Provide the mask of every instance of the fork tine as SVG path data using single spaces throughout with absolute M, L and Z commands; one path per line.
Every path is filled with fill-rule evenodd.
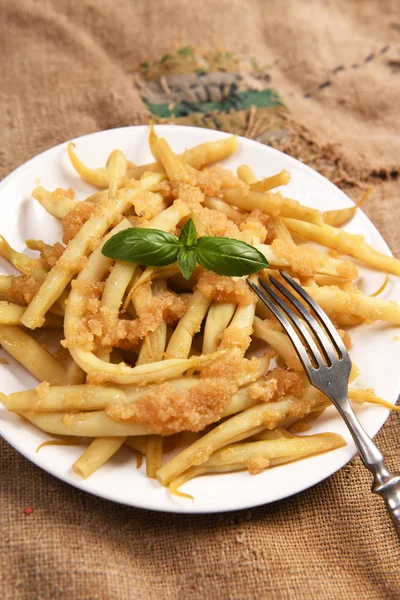
M 266 282 L 261 279 L 258 281 L 264 290 L 274 301 L 289 318 L 292 323 L 294 324 L 297 329 L 296 337 L 301 336 L 303 342 L 306 346 L 318 367 L 321 367 L 324 363 L 322 355 L 313 338 L 305 326 L 303 322 L 295 313 L 276 293 L 273 289 L 266 284 Z
M 260 288 L 249 279 L 246 280 L 248 284 L 261 300 L 270 310 L 275 316 L 287 333 L 302 363 L 307 374 L 314 368 L 309 357 L 297 333 L 292 325 L 285 315 L 266 295 L 261 288 Z
M 270 276 L 269 280 L 281 293 L 297 310 L 301 315 L 312 331 L 320 345 L 321 352 L 323 353 L 328 363 L 330 367 L 336 359 L 337 361 L 337 356 L 332 346 L 331 341 L 318 322 L 314 317 L 294 295 L 274 277 Z
M 347 350 L 341 338 L 329 318 L 319 305 L 315 301 L 297 282 L 284 271 L 280 271 L 281 275 L 310 307 L 318 317 L 325 330 L 338 353 L 340 359 L 348 355 Z

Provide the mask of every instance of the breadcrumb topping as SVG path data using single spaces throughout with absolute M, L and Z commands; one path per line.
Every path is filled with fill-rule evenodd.
M 302 395 L 304 390 L 304 383 L 302 378 L 297 373 L 278 368 L 274 368 L 267 373 L 264 377 L 265 381 L 267 382 L 271 380 L 276 381 L 277 385 L 274 395 L 274 400 L 277 400 L 287 394 L 295 396 L 299 399 Z
M 149 332 L 154 332 L 163 321 L 172 324 L 179 320 L 186 312 L 192 295 L 186 294 L 179 295 L 169 290 L 163 290 L 151 297 L 150 301 L 136 303 L 136 309 L 137 317 L 133 319 L 122 318 L 106 306 L 101 307 L 101 296 L 104 289 L 104 282 L 91 283 L 74 280 L 72 284 L 73 289 L 78 289 L 85 298 L 86 314 L 79 323 L 75 323 L 67 342 L 64 340 L 63 345 L 70 348 L 83 346 L 93 351 L 99 346 L 107 348 L 115 347 L 127 350 L 135 349 L 137 345 Z M 139 290 L 146 298 L 145 288 L 151 286 L 151 281 L 144 283 Z
M 262 456 L 256 456 L 258 457 L 253 457 L 244 463 L 246 467 L 251 475 L 256 475 L 262 472 L 266 468 L 268 468 L 270 464 L 270 460 Z
M 15 299 L 16 303 L 22 305 L 26 305 L 30 303 L 36 294 L 40 287 L 40 283 L 32 277 L 25 275 L 15 277 L 12 281 L 8 292 L 11 297 Z
M 253 381 L 259 377 L 260 363 L 260 359 L 256 357 L 249 359 L 243 357 L 241 353 L 235 350 L 227 354 L 218 357 L 211 362 L 203 366 L 200 375 L 201 378 L 222 378 L 233 382 L 238 386 L 242 385 L 243 381 L 250 382 L 253 378 Z
M 200 204 L 192 205 L 186 205 L 189 209 L 199 237 L 202 236 L 217 236 L 242 240 L 242 233 L 236 224 L 225 215 L 218 211 L 204 207 Z
M 197 287 L 204 297 L 210 300 L 215 300 L 218 302 L 233 302 L 240 305 L 247 305 L 254 303 L 254 294 L 246 283 L 244 279 L 238 279 L 230 277 L 226 277 L 218 275 L 210 271 L 202 270 L 198 279 Z
M 204 378 L 200 383 L 186 391 L 177 390 L 168 383 L 161 384 L 152 389 L 130 404 L 120 403 L 112 403 L 105 408 L 105 413 L 110 417 L 116 420 L 128 420 L 146 425 L 152 433 L 162 435 L 169 435 L 183 431 L 190 431 L 195 432 L 202 431 L 206 426 L 219 420 L 225 408 L 238 388 L 231 382 L 225 378 L 209 379 Z
M 311 277 L 322 269 L 326 264 L 328 256 L 319 252 L 310 244 L 297 245 L 293 243 L 284 241 L 279 239 L 274 239 L 270 245 L 275 254 L 289 262 L 293 271 L 303 278 Z M 347 261 L 340 261 L 338 268 L 338 276 L 351 280 L 357 277 L 357 266 Z
M 240 230 L 243 232 L 242 236 L 242 240 L 248 243 L 269 243 L 273 239 L 274 231 L 274 224 L 272 219 L 266 214 L 259 210 L 253 210 L 242 222 L 239 226 Z
M 147 190 L 143 190 L 143 191 L 139 193 L 133 198 L 132 203 L 134 207 L 136 215 L 142 218 L 147 219 L 151 219 L 154 217 L 167 207 L 162 196 L 154 193 Z
M 247 187 L 232 171 L 227 169 L 222 166 L 217 164 L 208 169 L 204 169 L 196 173 L 196 184 L 205 195 L 219 198 L 223 198 L 222 190 L 225 188 L 230 188 L 237 187 L 247 191 Z
M 65 248 L 61 243 L 57 242 L 52 245 L 44 244 L 40 250 L 41 260 L 45 267 L 47 267 L 50 269 L 54 266 L 64 252 Z
M 66 245 L 75 237 L 81 228 L 94 214 L 96 210 L 96 204 L 87 201 L 77 203 L 75 207 L 63 218 L 63 241 Z
M 272 400 L 274 396 L 278 389 L 278 380 L 270 378 L 268 379 L 264 378 L 250 385 L 248 391 L 250 399 L 258 400 L 261 402 L 268 402 Z

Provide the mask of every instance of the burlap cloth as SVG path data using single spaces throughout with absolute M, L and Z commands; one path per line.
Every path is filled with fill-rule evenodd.
M 400 254 L 398 187 L 399 166 L 400 18 L 398 0 L 353 2 L 204 0 L 198 4 L 177 0 L 118 1 L 94 0 L 2 0 L 0 119 L 2 138 L 0 155 L 2 176 L 43 150 L 68 139 L 102 129 L 144 122 L 149 114 L 133 82 L 139 62 L 159 58 L 174 42 L 208 49 L 220 46 L 239 54 L 255 57 L 268 65 L 269 77 L 289 109 L 284 136 L 274 144 L 318 168 L 356 197 L 362 187 L 373 185 L 376 193 L 364 208 L 396 253 Z M 370 495 L 370 477 L 357 459 L 334 476 L 310 490 L 276 504 L 242 512 L 210 516 L 177 516 L 137 510 L 106 502 L 69 487 L 38 469 L 3 442 L 1 446 L 1 572 L 0 595 L 2 599 L 205 599 L 400 599 L 399 545 L 380 500 Z M 399 418 L 393 414 L 376 439 L 391 468 L 399 467 Z M 35 508 L 30 516 L 23 514 L 26 506 Z

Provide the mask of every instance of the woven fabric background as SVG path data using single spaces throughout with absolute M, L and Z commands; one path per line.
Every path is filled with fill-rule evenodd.
M 318 167 L 323 163 L 314 160 L 320 150 L 325 169 L 337 169 L 340 155 L 356 183 L 348 191 L 356 193 L 358 180 L 372 184 L 376 191 L 364 208 L 396 254 L 400 254 L 399 218 L 400 116 L 398 101 L 400 86 L 400 17 L 397 1 L 293 0 L 204 0 L 199 4 L 178 0 L 79 0 L 0 0 L 1 13 L 0 166 L 2 176 L 41 151 L 70 138 L 103 129 L 145 122 L 149 114 L 133 82 L 140 61 L 159 58 L 174 42 L 206 49 L 222 45 L 235 53 L 254 56 L 268 66 L 272 83 L 282 96 L 293 121 L 284 150 Z M 210 516 L 165 515 L 124 507 L 94 498 L 45 474 L 1 441 L 0 504 L 0 597 L 5 600 L 96 600 L 215 599 L 376 600 L 400 598 L 399 545 L 380 500 L 370 495 L 370 477 L 357 458 L 328 480 L 307 491 L 276 504 L 242 512 Z M 376 440 L 391 468 L 400 467 L 399 414 L 390 417 Z M 23 514 L 26 505 L 35 508 L 30 516 Z

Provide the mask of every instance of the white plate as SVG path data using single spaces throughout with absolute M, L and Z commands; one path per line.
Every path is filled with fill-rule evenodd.
M 73 473 L 71 466 L 81 453 L 84 447 L 45 447 L 36 455 L 36 448 L 41 442 L 52 438 L 0 407 L 0 432 L 7 441 L 32 462 L 71 485 L 104 498 L 137 507 L 170 512 L 197 513 L 221 512 L 252 507 L 281 499 L 309 488 L 337 471 L 355 455 L 355 447 L 345 426 L 333 408 L 328 409 L 313 425 L 312 432 L 330 431 L 342 434 L 349 445 L 332 452 L 268 470 L 255 477 L 245 472 L 201 477 L 188 482 L 182 489 L 195 497 L 195 502 L 173 496 L 154 480 L 146 478 L 144 468 L 136 470 L 132 452 L 123 448 L 113 459 L 87 480 L 83 480 Z M 77 191 L 77 198 L 83 198 L 91 192 L 91 187 L 81 182 L 69 163 L 64 143 L 32 159 L 8 176 L 0 186 L 1 218 L 0 233 L 4 233 L 12 245 L 23 250 L 25 238 L 34 237 L 53 243 L 60 238 L 60 225 L 29 194 L 39 181 L 45 188 L 72 187 Z M 285 194 L 307 205 L 323 209 L 341 208 L 353 204 L 346 195 L 326 179 L 295 159 L 259 143 L 241 138 L 237 154 L 225 162 L 227 167 L 234 168 L 243 163 L 248 163 L 259 177 L 272 175 L 286 168 L 290 173 L 293 181 L 285 188 Z M 396 402 L 400 389 L 400 379 L 396 370 L 388 369 L 388 364 L 400 364 L 400 344 L 397 340 L 397 329 L 381 322 L 353 329 L 352 335 L 353 345 L 351 357 L 362 373 L 354 385 L 374 388 L 377 394 L 392 403 Z M 138 164 L 152 161 L 147 142 L 148 127 L 140 126 L 110 130 L 85 136 L 77 140 L 77 153 L 86 163 L 95 167 L 104 164 L 109 152 L 116 148 L 121 149 L 129 159 Z M 202 142 L 224 138 L 226 134 L 205 129 L 167 125 L 156 128 L 178 152 Z M 33 388 L 37 381 L 7 355 L 8 365 L 0 365 L 1 391 L 5 393 Z M 389 251 L 381 235 L 360 210 L 346 230 L 365 235 L 366 241 L 382 252 Z M 362 405 L 355 410 L 369 435 L 375 435 L 386 420 L 389 411 L 381 407 Z M 361 286 L 364 292 L 373 293 L 385 279 L 383 274 L 361 269 Z M 393 276 L 381 297 L 400 302 L 400 285 Z M 1 272 L 11 272 L 3 260 Z

